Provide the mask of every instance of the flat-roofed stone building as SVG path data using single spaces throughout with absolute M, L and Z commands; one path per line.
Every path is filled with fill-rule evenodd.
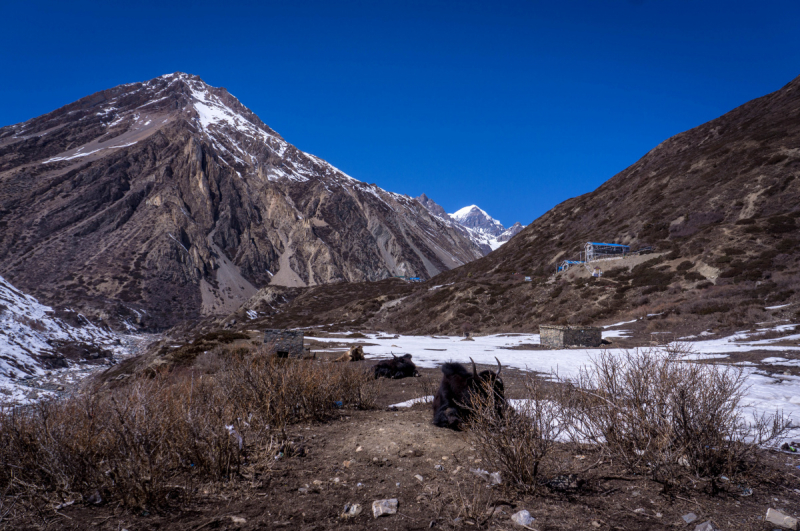
M 596 347 L 601 345 L 602 341 L 602 328 L 590 326 L 569 326 L 547 325 L 540 325 L 540 341 L 542 345 L 551 348 L 580 347 Z
M 266 329 L 264 337 L 264 344 L 269 348 L 271 352 L 282 358 L 301 358 L 304 353 L 304 332 L 296 330 L 276 329 Z

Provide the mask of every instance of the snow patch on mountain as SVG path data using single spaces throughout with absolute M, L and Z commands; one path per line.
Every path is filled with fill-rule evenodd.
M 45 370 L 42 365 L 42 358 L 56 355 L 55 342 L 64 342 L 81 343 L 101 346 L 109 350 L 116 350 L 118 336 L 112 331 L 95 326 L 80 314 L 76 317 L 82 326 L 73 326 L 56 317 L 53 308 L 41 304 L 33 297 L 20 291 L 0 276 L 0 402 L 21 404 L 28 401 L 25 387 L 20 382 L 32 377 L 44 375 Z

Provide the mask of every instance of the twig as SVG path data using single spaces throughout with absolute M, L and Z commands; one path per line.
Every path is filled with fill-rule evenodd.
M 674 496 L 678 499 L 692 503 L 696 504 L 698 507 L 702 507 L 698 502 L 694 500 L 690 500 L 686 498 L 680 497 L 682 496 Z

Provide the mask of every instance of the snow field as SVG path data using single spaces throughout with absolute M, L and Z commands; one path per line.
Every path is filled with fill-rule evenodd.
M 509 350 L 508 348 L 523 344 L 540 344 L 539 334 L 499 334 L 474 337 L 474 341 L 464 341 L 458 336 L 399 336 L 395 338 L 379 339 L 387 333 L 367 334 L 367 339 L 351 340 L 355 344 L 363 344 L 366 359 L 383 359 L 410 352 L 416 365 L 423 368 L 435 368 L 446 362 L 452 361 L 469 364 L 471 357 L 477 364 L 496 365 L 496 357 L 506 367 L 548 374 L 555 372 L 562 377 L 573 378 L 601 351 L 582 349 L 540 350 Z M 746 376 L 746 393 L 745 406 L 750 415 L 773 414 L 780 410 L 791 419 L 793 428 L 786 438 L 800 437 L 800 377 L 780 374 L 768 375 L 742 363 Z M 685 341 L 695 353 L 687 357 L 687 361 L 712 358 L 723 359 L 733 352 L 762 351 L 799 352 L 800 347 L 770 345 L 777 341 L 800 340 L 800 334 L 774 339 L 746 341 L 747 332 L 738 332 L 732 336 L 702 341 Z M 626 330 L 607 330 L 629 323 L 625 322 L 607 326 L 603 338 L 624 337 Z M 799 361 L 773 357 L 764 359 L 766 364 L 783 365 L 795 365 Z M 396 407 L 409 407 L 418 401 L 424 401 L 424 397 L 400 403 Z M 313 338 L 318 341 L 342 342 L 343 337 Z M 624 349 L 606 349 L 611 354 L 624 354 Z M 783 325 L 768 330 L 787 329 L 796 325 Z

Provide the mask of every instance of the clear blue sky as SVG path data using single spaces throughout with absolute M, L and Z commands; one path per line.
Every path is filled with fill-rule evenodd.
M 778 89 L 800 74 L 800 2 L 590 0 L 578 1 L 427 0 L 203 2 L 106 2 L 6 0 L 0 6 L 0 126 L 40 115 L 98 90 L 179 70 L 198 75 L 210 84 L 225 87 L 293 145 L 327 160 L 356 178 L 413 197 L 424 192 L 450 211 L 476 203 L 508 226 L 515 221 L 527 223 L 565 199 L 594 189 L 668 137 L 714 118 L 751 99 Z

